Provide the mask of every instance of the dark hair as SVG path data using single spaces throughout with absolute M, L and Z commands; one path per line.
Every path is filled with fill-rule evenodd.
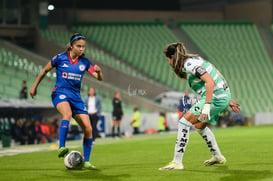
M 75 33 L 71 36 L 70 41 L 70 45 L 72 45 L 74 41 L 81 39 L 85 39 L 83 40 L 87 39 L 81 34 L 79 33 Z
M 166 57 L 174 59 L 173 60 L 172 65 L 171 65 L 174 71 L 178 77 L 185 79 L 187 78 L 186 72 L 183 70 L 185 61 L 188 57 L 189 58 L 196 56 L 199 56 L 195 54 L 187 54 L 184 45 L 181 43 L 173 43 L 168 45 L 167 46 L 162 53 L 164 53 Z
M 74 41 L 81 39 L 85 40 L 86 39 L 85 36 L 81 35 L 83 34 L 77 33 L 75 33 L 71 36 L 70 41 L 66 46 L 66 50 L 69 51 L 71 51 L 72 48 L 71 47 Z M 81 54 L 83 55 L 81 57 L 85 56 L 85 54 Z

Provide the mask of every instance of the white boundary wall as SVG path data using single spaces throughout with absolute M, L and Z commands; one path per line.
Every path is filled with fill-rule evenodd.
M 273 124 L 273 113 L 256 113 L 254 117 L 254 125 L 260 125 L 269 124 Z
M 141 113 L 140 111 L 141 117 L 141 125 L 139 130 L 140 132 L 144 132 L 146 129 L 151 128 L 158 129 L 158 123 L 159 113 Z M 123 135 L 126 131 L 127 134 L 132 134 L 133 130 L 133 129 L 130 124 L 131 120 L 132 122 L 132 117 L 133 113 L 131 114 L 125 114 L 122 119 L 121 124 L 121 132 Z M 177 128 L 178 118 L 177 113 L 168 113 L 166 114 L 169 127 L 170 130 L 177 130 Z M 107 135 L 111 135 L 112 133 L 112 128 L 113 122 L 111 113 L 104 113 L 101 115 L 105 116 L 105 134 Z M 98 122 L 98 127 L 100 127 L 99 123 Z

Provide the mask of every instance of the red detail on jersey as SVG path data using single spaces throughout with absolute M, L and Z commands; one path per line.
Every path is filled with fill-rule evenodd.
M 67 51 L 67 55 L 71 64 L 73 65 L 77 64 L 80 58 L 79 56 L 78 58 L 74 63 L 72 60 L 70 56 L 69 51 Z
M 52 91 L 52 94 L 57 88 L 56 86 Z
M 88 68 L 88 72 L 92 75 L 95 71 L 94 68 L 95 67 L 91 65 L 89 69 Z

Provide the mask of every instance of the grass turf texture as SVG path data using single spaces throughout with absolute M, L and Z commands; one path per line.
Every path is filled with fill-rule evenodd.
M 27 153 L 11 156 L 6 156 L 0 157 L 0 181 L 9 180 L 78 180 L 114 180 L 121 181 L 125 180 L 136 181 L 173 180 L 210 181 L 214 181 L 218 180 L 223 181 L 238 180 L 242 181 L 259 180 L 273 180 L 273 163 L 272 159 L 273 139 L 273 126 L 260 126 L 258 127 L 239 127 L 213 130 L 222 151 L 227 159 L 226 165 L 203 166 L 203 162 L 211 156 L 204 142 L 196 132 L 191 133 L 189 143 L 184 158 L 184 162 L 185 170 L 179 171 L 175 170 L 169 171 L 158 171 L 158 168 L 163 166 L 172 160 L 174 145 L 176 134 L 144 135 L 136 136 L 129 140 L 122 139 L 118 140 L 110 138 L 108 139 L 98 139 L 93 148 L 92 158 L 92 162 L 99 170 L 67 170 L 63 164 L 63 159 L 57 158 L 57 151 L 48 151 Z M 70 150 L 77 150 L 81 151 L 81 147 Z

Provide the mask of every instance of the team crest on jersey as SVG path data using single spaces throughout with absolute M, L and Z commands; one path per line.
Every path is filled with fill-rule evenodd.
M 79 68 L 82 72 L 83 71 L 85 70 L 85 66 L 84 65 L 80 65 Z
M 67 97 L 64 95 L 60 95 L 59 98 L 61 99 L 65 99 Z

